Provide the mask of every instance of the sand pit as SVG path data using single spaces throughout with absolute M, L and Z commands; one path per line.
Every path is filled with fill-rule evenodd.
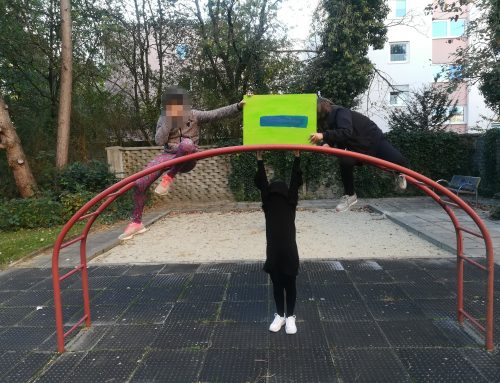
M 150 227 L 148 231 L 127 241 L 94 259 L 91 264 L 130 263 L 192 263 L 230 261 L 252 261 L 265 259 L 265 224 L 263 212 L 255 209 L 248 211 L 171 213 Z M 308 208 L 298 210 L 296 220 L 298 250 L 301 259 L 346 259 L 440 257 L 450 257 L 449 253 L 412 234 L 380 215 L 361 209 L 344 213 L 337 213 L 332 209 L 314 209 Z

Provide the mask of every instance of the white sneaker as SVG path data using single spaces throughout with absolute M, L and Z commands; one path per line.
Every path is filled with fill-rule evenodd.
M 407 182 L 405 176 L 402 174 L 398 174 L 395 179 L 396 188 L 402 191 L 406 190 L 407 186 Z
M 356 193 L 355 194 L 351 196 L 347 195 L 342 196 L 339 203 L 336 207 L 336 211 L 339 212 L 343 212 L 348 211 L 350 207 L 358 202 Z
M 294 334 L 297 332 L 296 321 L 296 316 L 294 315 L 286 318 L 285 332 L 288 334 Z
M 280 314 L 275 313 L 275 317 L 269 328 L 270 331 L 272 332 L 276 332 L 280 331 L 280 330 L 285 323 L 286 321 L 284 316 L 282 317 L 278 315 Z

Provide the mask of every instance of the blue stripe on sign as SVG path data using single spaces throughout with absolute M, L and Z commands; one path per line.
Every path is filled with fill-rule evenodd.
M 280 116 L 264 116 L 260 117 L 260 127 L 275 127 L 296 128 L 307 128 L 308 122 L 308 116 L 291 116 L 284 115 Z

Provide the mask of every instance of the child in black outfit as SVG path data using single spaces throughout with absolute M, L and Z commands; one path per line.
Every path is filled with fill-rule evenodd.
M 273 332 L 278 332 L 284 324 L 286 334 L 295 334 L 297 330 L 295 320 L 294 310 L 296 299 L 296 277 L 298 273 L 299 261 L 296 239 L 295 217 L 298 200 L 298 189 L 302 182 L 302 175 L 300 167 L 300 151 L 294 151 L 295 155 L 289 187 L 284 181 L 274 181 L 269 184 L 267 178 L 261 151 L 257 152 L 258 168 L 255 178 L 255 183 L 261 193 L 262 205 L 266 221 L 266 237 L 267 241 L 266 260 L 263 270 L 269 273 L 273 284 L 273 293 L 277 310 L 274 320 L 268 329 Z M 285 292 L 286 294 L 286 317 L 285 314 Z

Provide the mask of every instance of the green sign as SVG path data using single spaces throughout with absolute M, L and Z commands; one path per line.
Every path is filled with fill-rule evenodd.
M 286 95 L 256 95 L 243 97 L 245 102 L 243 120 L 243 145 L 266 144 L 309 144 L 309 136 L 316 132 L 317 110 L 317 96 L 314 94 L 290 94 Z

